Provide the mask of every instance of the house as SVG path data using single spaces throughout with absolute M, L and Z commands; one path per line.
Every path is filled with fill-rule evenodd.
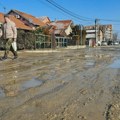
M 72 20 L 62 20 L 58 21 L 55 21 L 50 23 L 49 26 L 51 26 L 50 30 L 48 31 L 51 33 L 54 31 L 52 30 L 54 27 L 55 31 L 54 32 L 56 36 L 60 36 L 64 37 L 69 35 L 72 31 L 72 28 L 73 24 Z
M 0 23 L 4 23 L 4 14 L 2 13 L 0 13 Z
M 90 46 L 91 46 L 93 42 L 97 44 L 97 45 L 103 41 L 107 41 L 112 40 L 112 25 L 97 25 L 97 27 L 94 26 L 96 25 L 91 25 L 93 26 L 85 26 L 86 32 L 86 40 L 89 45 Z
M 11 19 L 16 25 L 17 29 L 28 30 L 33 30 L 32 27 L 30 27 L 26 25 L 18 19 L 12 15 L 8 16 L 10 17 L 10 21 Z M 0 23 L 2 23 L 3 25 L 4 21 L 4 14 L 2 13 L 0 13 Z
M 103 34 L 101 30 L 99 29 L 95 29 L 97 28 L 93 25 L 91 26 L 85 26 L 86 32 L 86 43 L 90 46 L 95 46 L 95 44 L 98 44 L 102 42 L 103 38 Z
M 46 24 L 34 16 L 31 15 L 17 10 L 10 10 L 8 13 L 9 15 L 13 15 L 14 16 L 26 25 L 32 27 L 32 29 L 36 29 L 36 28 L 45 26 Z
M 103 34 L 103 40 L 110 41 L 108 40 L 112 40 L 113 36 L 112 29 L 112 25 L 110 24 L 106 25 L 101 25 L 100 28 L 102 30 Z
M 47 24 L 51 22 L 49 18 L 50 17 L 44 16 L 37 18 L 44 23 Z

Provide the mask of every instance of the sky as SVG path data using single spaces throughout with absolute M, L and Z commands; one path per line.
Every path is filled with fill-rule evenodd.
M 66 11 L 65 9 L 69 10 L 69 11 L 69 14 L 65 13 L 51 4 L 46 0 L 0 0 L 0 12 L 6 13 L 12 9 L 20 10 L 21 11 L 32 15 L 38 17 L 43 16 L 47 16 L 52 20 L 64 20 L 69 19 L 73 20 L 74 24 L 81 24 L 85 26 L 86 25 L 94 25 L 95 23 L 95 19 L 99 19 L 98 24 L 112 24 L 113 26 L 113 32 L 115 32 L 119 34 L 120 37 L 120 13 L 119 15 L 120 7 L 120 0 L 49 0 L 55 2 L 59 5 L 63 7 L 62 9 L 63 9 Z M 72 15 L 68 15 L 71 14 L 73 15 L 71 16 Z M 3 8 L 5 7 L 6 9 Z M 102 20 L 103 19 L 105 20 Z

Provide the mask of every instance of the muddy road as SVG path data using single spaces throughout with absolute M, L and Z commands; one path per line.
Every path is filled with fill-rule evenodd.
M 0 120 L 120 120 L 120 46 L 116 47 L 90 48 L 68 50 L 62 49 L 55 52 L 29 52 L 23 51 L 19 52 L 19 58 L 16 60 L 11 60 L 11 54 L 9 59 L 4 61 L 0 61 Z M 0 52 L 0 56 L 2 56 L 3 52 Z

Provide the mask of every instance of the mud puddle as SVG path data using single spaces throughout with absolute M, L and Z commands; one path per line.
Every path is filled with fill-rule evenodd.
M 6 97 L 5 96 L 5 94 L 3 89 L 1 87 L 0 90 L 0 98 Z
M 43 83 L 44 82 L 35 78 L 32 79 L 23 83 L 20 87 L 20 91 L 23 91 L 28 89 L 31 88 L 37 87 L 42 85 Z
M 18 89 L 15 89 L 11 90 L 13 89 L 8 90 L 0 88 L 0 100 L 2 98 L 9 97 L 13 97 L 19 94 L 19 92 L 21 92 L 31 88 L 33 88 L 41 86 L 43 83 L 44 82 L 38 79 L 34 78 L 33 79 L 23 82 Z
M 116 59 L 109 67 L 111 68 L 118 69 L 120 68 L 120 59 Z
M 87 68 L 91 68 L 95 67 L 95 61 L 93 60 L 87 60 L 84 67 Z

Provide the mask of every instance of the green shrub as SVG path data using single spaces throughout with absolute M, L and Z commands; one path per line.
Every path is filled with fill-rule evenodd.
M 18 30 L 18 34 L 17 41 L 18 49 L 34 49 L 35 43 L 35 38 L 36 40 L 35 33 L 32 31 L 30 31 Z

